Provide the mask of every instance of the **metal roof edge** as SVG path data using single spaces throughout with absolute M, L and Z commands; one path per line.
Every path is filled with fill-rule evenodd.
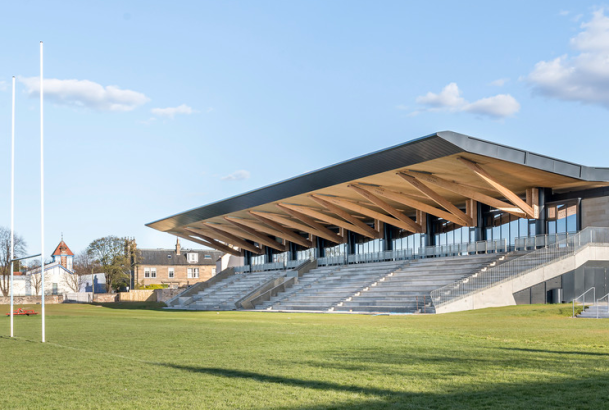
M 267 203 L 376 174 L 461 152 L 471 153 L 518 164 L 586 181 L 609 181 L 609 168 L 599 168 L 589 167 L 557 159 L 520 149 L 488 141 L 451 131 L 440 131 L 350 159 L 237 195 L 198 207 L 146 224 L 146 226 L 162 231 L 169 231 L 173 228 L 216 216 L 254 207 Z

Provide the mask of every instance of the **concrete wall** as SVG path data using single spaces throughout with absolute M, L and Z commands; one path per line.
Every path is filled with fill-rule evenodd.
M 605 227 L 609 227 L 609 197 L 601 197 L 597 198 L 590 198 L 581 200 L 582 225 L 582 229 L 590 226 Z

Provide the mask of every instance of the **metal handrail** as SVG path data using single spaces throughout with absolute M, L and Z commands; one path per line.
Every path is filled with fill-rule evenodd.
M 589 227 L 573 235 L 557 235 L 553 238 L 564 238 L 550 244 L 546 243 L 544 248 L 532 251 L 523 256 L 517 257 L 478 273 L 435 290 L 431 292 L 433 303 L 437 307 L 453 302 L 494 286 L 498 284 L 526 274 L 543 266 L 571 256 L 586 246 L 609 246 L 609 228 Z
M 593 302 L 592 306 L 594 306 L 595 296 L 595 287 L 592 287 L 587 290 L 581 295 L 576 298 L 574 298 L 572 302 L 573 306 L 573 311 L 572 316 L 574 319 L 575 315 L 575 301 L 583 297 L 583 308 L 585 311 L 585 305 L 586 307 L 585 300 L 585 296 L 588 292 L 592 291 L 593 293 Z M 597 319 L 598 317 L 598 308 L 597 310 Z
M 609 313 L 609 293 L 596 300 L 597 304 L 597 319 L 598 317 L 598 311 L 600 308 L 600 306 L 598 302 L 606 298 L 607 298 L 607 313 Z

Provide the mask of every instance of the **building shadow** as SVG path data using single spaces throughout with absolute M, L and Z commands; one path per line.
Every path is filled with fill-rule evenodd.
M 488 384 L 482 385 L 469 385 L 460 389 L 452 387 L 450 392 L 415 392 L 339 383 L 330 381 L 300 379 L 295 377 L 276 376 L 242 370 L 192 366 L 158 362 L 158 365 L 195 374 L 207 375 L 235 380 L 250 381 L 299 388 L 350 394 L 342 403 L 333 402 L 316 405 L 271 406 L 275 409 L 325 410 L 330 408 L 339 410 L 366 409 L 466 409 L 479 408 L 490 409 L 499 408 L 503 410 L 514 409 L 545 409 L 550 408 L 595 409 L 607 408 L 609 384 L 609 375 L 605 373 L 581 377 L 563 378 L 555 382 L 533 383 L 529 382 Z M 267 408 L 264 402 L 259 408 Z

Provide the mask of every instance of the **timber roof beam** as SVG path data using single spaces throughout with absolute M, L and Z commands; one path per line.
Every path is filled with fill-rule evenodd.
M 533 208 L 512 191 L 501 184 L 497 179 L 493 177 L 482 167 L 478 164 L 463 157 L 458 157 L 457 159 L 476 175 L 487 183 L 507 199 L 513 204 L 523 210 L 527 217 L 533 219 L 536 217 Z

